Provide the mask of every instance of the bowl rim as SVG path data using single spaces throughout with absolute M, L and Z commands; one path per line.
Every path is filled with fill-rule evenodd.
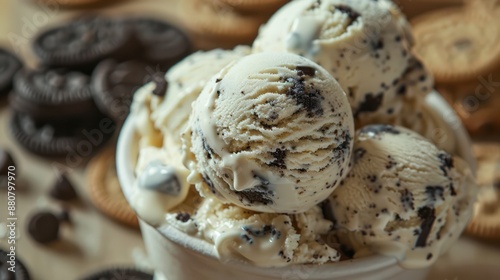
M 283 273 L 297 267 L 304 270 L 313 270 L 316 274 L 328 273 L 327 275 L 332 276 L 332 266 L 336 276 L 352 276 L 355 268 L 355 274 L 361 274 L 372 271 L 398 265 L 398 261 L 395 257 L 380 255 L 374 255 L 356 259 L 332 263 L 328 265 L 302 264 L 294 264 L 282 267 L 258 267 L 268 275 L 276 275 L 276 273 Z M 133 166 L 134 159 L 132 158 L 134 149 L 132 145 L 138 142 L 133 115 L 129 115 L 123 125 L 118 138 L 116 152 L 116 162 L 117 174 L 121 187 L 126 199 L 129 204 L 135 177 L 135 169 Z M 426 102 L 430 104 L 433 109 L 438 110 L 448 117 L 444 119 L 452 126 L 458 141 L 458 148 L 460 152 L 460 156 L 471 165 L 471 170 L 475 173 L 475 161 L 471 149 L 471 141 L 466 131 L 458 117 L 453 110 L 443 98 L 436 91 L 432 91 L 426 98 Z M 162 236 L 171 241 L 186 248 L 192 252 L 209 257 L 218 261 L 218 255 L 213 244 L 207 241 L 188 234 L 169 224 L 165 224 L 157 227 L 141 219 L 138 214 L 138 219 L 153 229 Z M 242 260 L 235 260 L 225 264 L 237 267 L 242 270 L 254 270 L 256 267 Z

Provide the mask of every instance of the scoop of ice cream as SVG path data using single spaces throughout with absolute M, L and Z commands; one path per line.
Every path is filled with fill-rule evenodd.
M 342 243 L 352 248 L 356 253 L 356 258 L 373 252 L 397 257 L 405 267 L 413 268 L 427 266 L 433 263 L 461 233 L 471 215 L 472 206 L 475 199 L 475 182 L 468 165 L 458 157 L 452 157 L 418 134 L 405 128 L 385 125 L 370 125 L 359 130 L 354 141 L 352 168 L 347 177 L 333 193 L 328 200 L 339 238 Z
M 214 244 L 219 258 L 224 262 L 239 260 L 250 262 L 255 265 L 263 267 L 276 267 L 299 263 L 313 263 L 317 264 L 338 261 L 341 255 L 333 248 L 326 244 L 323 238 L 332 229 L 332 222 L 323 218 L 321 207 L 315 206 L 302 213 L 290 215 L 273 213 L 262 213 L 250 211 L 232 204 L 224 204 L 214 198 L 197 199 L 189 208 L 183 205 L 167 214 L 167 219 L 172 226 L 201 237 Z
M 139 135 L 139 159 L 136 168 L 136 173 L 138 178 L 134 192 L 132 205 L 142 218 L 151 223 L 158 224 L 165 218 L 165 213 L 183 201 L 186 197 L 189 186 L 186 178 L 189 173 L 182 163 L 180 133 L 186 126 L 191 110 L 191 103 L 197 98 L 206 82 L 221 69 L 229 63 L 250 53 L 250 47 L 239 46 L 232 50 L 224 50 L 218 49 L 205 52 L 199 51 L 187 57 L 169 70 L 165 77 L 168 86 L 166 91 L 162 94 L 155 93 L 156 86 L 155 82 L 148 83 L 136 92 L 132 106 L 132 113 L 136 129 Z
M 353 119 L 345 93 L 327 71 L 312 61 L 294 54 L 286 53 L 261 53 L 247 56 L 221 70 L 205 87 L 199 97 L 193 104 L 193 112 L 189 120 L 188 128 L 183 135 L 184 164 L 192 171 L 188 179 L 205 196 L 215 195 L 224 202 L 230 202 L 248 209 L 265 212 L 293 213 L 305 211 L 326 198 L 346 175 L 352 146 Z
M 400 110 L 400 100 L 408 97 L 412 92 L 406 90 L 406 81 L 402 78 L 414 59 L 410 52 L 413 42 L 408 23 L 401 12 L 392 2 L 387 0 L 373 1 L 329 0 L 320 1 L 310 0 L 292 1 L 280 9 L 261 29 L 253 46 L 255 51 L 283 51 L 292 52 L 307 57 L 324 67 L 339 83 L 347 94 L 356 119 L 368 119 L 379 114 L 398 114 Z M 427 87 L 425 93 L 431 89 Z
M 218 49 L 207 51 L 199 51 L 187 57 L 169 70 L 165 76 L 169 84 L 165 99 L 151 115 L 155 126 L 161 129 L 173 137 L 172 142 L 167 145 L 173 144 L 179 148 L 181 145 L 180 134 L 186 128 L 189 116 L 191 112 L 191 104 L 198 96 L 209 79 L 229 63 L 251 53 L 249 46 L 238 46 L 232 50 L 226 50 Z

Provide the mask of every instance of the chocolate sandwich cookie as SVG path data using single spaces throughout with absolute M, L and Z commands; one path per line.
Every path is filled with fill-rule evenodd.
M 153 275 L 147 273 L 133 268 L 110 268 L 112 269 L 107 269 L 90 275 L 79 279 L 84 280 L 108 280 L 123 279 L 146 280 L 153 280 Z
M 477 162 L 477 181 L 479 189 L 478 199 L 474 206 L 474 211 L 473 216 L 465 232 L 476 237 L 488 239 L 500 240 L 500 145 L 496 143 L 485 143 L 483 144 L 475 144 L 473 149 Z
M 102 112 L 112 117 L 118 123 L 122 123 L 127 116 L 133 99 L 133 95 L 139 87 L 148 82 L 157 80 L 164 83 L 164 90 L 166 93 L 166 82 L 164 77 L 164 73 L 153 65 L 148 64 L 138 61 L 129 61 L 121 63 L 111 60 L 106 60 L 99 64 L 93 74 L 92 79 L 92 86 L 94 99 L 97 105 Z
M 12 84 L 13 78 L 19 69 L 21 69 L 22 65 L 18 58 L 11 53 L 4 49 L 0 47 L 0 96 L 8 94 L 12 88 Z
M 116 127 L 112 120 L 103 116 L 97 117 L 74 119 L 63 119 L 51 122 L 35 120 L 28 115 L 20 112 L 13 112 L 11 117 L 9 126 L 11 133 L 18 144 L 34 154 L 45 156 L 62 156 L 75 155 L 81 157 L 85 157 L 89 156 L 99 149 L 113 134 Z
M 27 280 L 31 279 L 29 273 L 27 269 L 22 262 L 16 252 L 11 252 L 6 250 L 0 249 L 0 279 L 4 280 Z M 13 269 L 10 261 L 14 261 L 15 265 Z M 14 255 L 14 257 L 11 256 Z
M 111 218 L 117 221 L 132 227 L 138 228 L 138 221 L 135 213 L 128 203 L 122 191 L 116 174 L 115 163 L 114 148 L 108 148 L 92 159 L 88 166 L 87 179 L 90 197 L 95 206 L 102 212 Z
M 128 27 L 119 21 L 101 16 L 86 16 L 48 30 L 38 35 L 33 42 L 33 49 L 43 65 L 47 65 L 53 67 L 69 67 L 81 69 L 84 68 L 91 70 L 100 60 L 110 57 L 119 57 L 123 56 L 129 42 L 131 42 L 131 33 Z
M 132 31 L 134 40 L 139 46 L 140 51 L 139 55 L 141 59 L 160 68 L 161 71 L 165 71 L 171 66 L 192 52 L 192 46 L 187 34 L 177 27 L 167 22 L 151 18 L 138 17 L 125 20 L 125 21 Z
M 89 75 L 80 72 L 63 69 L 45 69 L 32 71 L 26 69 L 19 72 L 14 79 L 14 91 L 11 95 L 10 100 L 10 104 L 16 111 L 28 114 L 34 119 L 39 120 L 50 120 L 75 117 L 87 117 L 96 114 L 97 109 L 92 98 Z
M 493 19 L 476 11 L 479 5 L 469 5 L 464 7 L 455 7 L 443 9 L 424 14 L 412 20 L 413 32 L 416 44 L 413 51 L 422 59 L 434 75 L 437 83 L 445 83 L 462 82 L 466 80 L 474 80 L 480 75 L 488 73 L 500 64 L 500 37 L 492 34 L 499 34 L 500 26 L 494 23 Z M 468 1 L 480 3 L 489 1 Z
M 59 239 L 60 224 L 60 220 L 54 213 L 46 211 L 42 211 L 34 214 L 31 217 L 28 224 L 28 232 L 31 237 L 37 242 L 42 244 L 46 244 L 54 241 Z

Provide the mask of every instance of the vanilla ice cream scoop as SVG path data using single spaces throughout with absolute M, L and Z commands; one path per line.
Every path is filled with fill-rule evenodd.
M 250 53 L 250 48 L 246 46 L 239 46 L 232 50 L 217 49 L 204 52 L 200 51 L 190 55 L 174 66 L 166 73 L 165 80 L 168 85 L 166 91 L 159 94 L 153 94 L 156 88 L 155 83 L 149 83 L 140 88 L 134 96 L 134 101 L 132 105 L 132 115 L 139 138 L 140 151 L 136 171 L 138 178 L 134 188 L 131 205 L 142 218 L 152 224 L 160 224 L 164 221 L 166 212 L 184 201 L 188 193 L 189 185 L 186 178 L 189 172 L 181 162 L 181 133 L 187 125 L 189 116 L 191 112 L 191 103 L 197 98 L 206 82 L 215 74 L 229 63 Z
M 286 53 L 261 53 L 247 56 L 223 69 L 209 81 L 198 98 L 193 104 L 193 111 L 189 120 L 188 128 L 183 134 L 184 163 L 191 173 L 187 180 L 195 185 L 203 196 L 214 195 L 222 201 L 232 203 L 247 209 L 264 212 L 295 213 L 305 211 L 325 199 L 347 174 L 352 145 L 353 119 L 345 93 L 331 75 L 316 63 L 294 54 Z
M 262 27 L 253 45 L 254 51 L 283 51 L 295 53 L 307 57 L 324 67 L 339 83 L 347 94 L 356 119 L 368 119 L 379 114 L 398 114 L 401 109 L 399 101 L 412 94 L 401 80 L 413 57 L 409 51 L 413 42 L 408 23 L 397 7 L 390 0 L 368 1 L 340 0 L 299 0 L 290 2 L 273 15 L 266 25 Z
M 400 127 L 385 125 L 373 125 L 362 128 L 357 132 L 354 142 L 352 168 L 347 177 L 328 199 L 329 204 L 339 239 L 344 244 L 352 248 L 356 253 L 355 258 L 374 253 L 378 253 L 397 257 L 403 266 L 410 268 L 424 267 L 433 263 L 459 236 L 470 218 L 475 196 L 475 182 L 469 166 L 462 159 L 452 156 L 436 147 L 429 141 L 413 131 Z

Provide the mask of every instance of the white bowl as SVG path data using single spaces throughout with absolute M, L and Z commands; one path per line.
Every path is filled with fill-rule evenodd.
M 155 270 L 155 279 L 182 280 L 202 279 L 207 280 L 215 279 L 220 280 L 233 279 L 244 280 L 299 279 L 317 280 L 322 279 L 368 279 L 372 280 L 381 279 L 401 279 L 410 280 L 425 279 L 428 269 L 407 270 L 399 266 L 395 258 L 384 256 L 373 256 L 335 263 L 320 265 L 292 265 L 280 268 L 263 268 L 239 261 L 224 263 L 220 262 L 214 247 L 211 243 L 191 236 L 169 225 L 162 226 L 159 230 L 139 218 L 139 221 L 147 252 Z M 135 132 L 133 122 L 129 117 L 123 126 L 119 137 L 116 156 L 118 177 L 125 195 L 129 199 L 135 178 L 134 173 L 134 168 L 137 157 L 137 136 Z M 444 117 L 454 129 L 462 157 L 470 163 L 474 170 L 475 164 L 470 149 L 471 144 L 468 135 L 454 112 L 442 97 L 434 91 L 428 97 L 426 101 Z

